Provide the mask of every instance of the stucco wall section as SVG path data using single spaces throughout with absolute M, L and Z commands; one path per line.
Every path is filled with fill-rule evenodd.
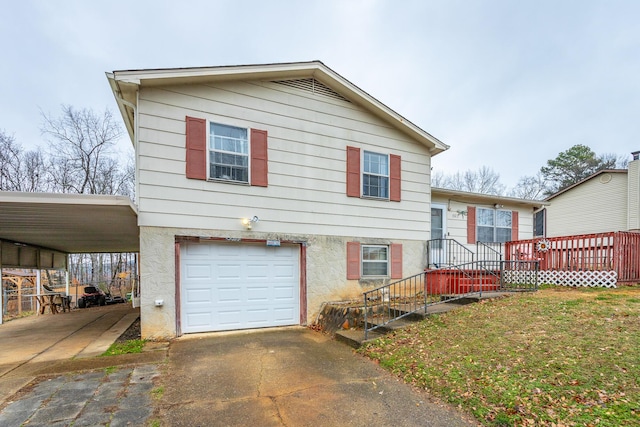
M 176 297 L 175 236 L 187 236 L 268 240 L 269 239 L 296 242 L 306 245 L 307 301 L 307 324 L 313 323 L 323 302 L 360 298 L 362 290 L 391 281 L 390 279 L 378 280 L 346 280 L 346 244 L 349 240 L 369 244 L 380 244 L 401 243 L 403 247 L 403 276 L 407 277 L 421 272 L 425 266 L 425 242 L 412 240 L 365 239 L 346 236 L 295 235 L 262 233 L 255 229 L 261 227 L 259 222 L 252 231 L 201 230 L 157 227 L 140 227 L 141 255 L 140 261 L 141 279 L 141 300 L 142 336 L 149 339 L 172 338 L 177 334 Z M 164 305 L 160 307 L 154 306 L 157 299 L 164 299 Z

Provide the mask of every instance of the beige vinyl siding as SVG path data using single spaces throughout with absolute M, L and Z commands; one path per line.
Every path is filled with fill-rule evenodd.
M 627 175 L 622 173 L 606 173 L 595 177 L 551 199 L 550 204 L 547 208 L 547 237 L 564 236 L 626 230 L 627 222 L 626 216 L 627 208 Z M 606 177 L 612 178 L 608 183 Z
M 467 212 L 468 206 L 472 206 L 484 208 L 492 208 L 493 203 L 482 204 L 459 202 L 436 196 L 432 196 L 432 203 L 436 203 L 448 206 L 446 213 L 446 237 L 457 241 L 475 252 L 476 244 L 467 244 Z M 533 209 L 529 207 L 524 207 L 504 204 L 501 210 L 509 210 L 518 212 L 518 236 L 512 236 L 512 240 L 521 240 L 533 238 Z
M 430 154 L 425 146 L 412 140 L 391 126 L 354 104 L 268 82 L 230 82 L 211 85 L 189 85 L 164 88 L 142 88 L 139 95 L 138 122 L 138 188 L 139 222 L 141 226 L 182 227 L 227 230 L 242 230 L 239 218 L 256 215 L 261 219 L 253 230 L 270 233 L 284 232 L 343 236 L 354 235 L 363 237 L 426 240 L 430 231 L 429 186 Z M 185 177 L 185 119 L 187 115 L 236 126 L 268 130 L 269 186 L 265 188 L 225 183 L 190 180 Z M 387 154 L 396 154 L 402 156 L 402 203 L 346 197 L 346 145 Z

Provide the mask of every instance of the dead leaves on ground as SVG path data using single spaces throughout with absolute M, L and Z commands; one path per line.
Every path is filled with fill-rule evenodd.
M 633 302 L 640 299 L 640 288 L 613 290 L 550 289 L 470 306 L 460 310 L 433 317 L 382 338 L 366 347 L 363 352 L 408 382 L 430 391 L 471 412 L 485 425 L 553 425 L 558 426 L 589 425 L 640 425 L 640 304 Z

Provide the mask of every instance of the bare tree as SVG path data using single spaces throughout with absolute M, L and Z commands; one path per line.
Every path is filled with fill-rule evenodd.
M 0 190 L 11 191 L 19 191 L 19 172 L 21 163 L 22 149 L 15 141 L 14 137 L 6 134 L 4 131 L 0 131 Z
M 0 131 L 0 190 L 11 191 L 48 191 L 48 186 L 44 172 L 44 165 L 42 153 L 39 149 L 32 151 L 23 151 L 22 147 L 16 143 L 13 136 L 8 136 L 4 131 Z
M 523 199 L 534 200 L 543 200 L 548 189 L 548 185 L 543 175 L 539 172 L 534 176 L 525 176 L 521 177 L 515 187 L 509 191 L 509 196 Z
M 492 169 L 485 166 L 483 166 L 476 171 L 470 170 L 463 172 L 459 171 L 452 175 L 444 175 L 437 186 L 450 189 L 485 194 L 500 195 L 504 194 L 505 187 L 500 181 L 500 175 Z
M 436 171 L 431 173 L 431 186 L 433 187 L 440 188 L 444 188 L 446 176 L 445 175 L 442 171 Z
M 89 109 L 77 110 L 70 106 L 62 106 L 62 113 L 58 118 L 42 113 L 43 118 L 42 133 L 49 137 L 49 175 L 54 190 L 67 193 L 96 194 L 122 194 L 131 195 L 133 175 L 126 166 L 128 162 L 121 161 L 116 157 L 115 144 L 123 133 L 121 127 L 114 119 L 111 112 L 107 110 L 100 115 Z

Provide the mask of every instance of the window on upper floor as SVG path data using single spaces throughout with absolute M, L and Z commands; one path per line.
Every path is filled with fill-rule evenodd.
M 248 183 L 249 181 L 249 152 L 248 131 L 246 128 L 242 128 L 210 122 L 209 147 L 209 178 Z
M 348 197 L 369 198 L 397 202 L 401 201 L 402 164 L 401 157 L 395 154 L 384 154 L 363 150 L 357 147 L 347 146 L 346 167 L 347 165 L 346 192 Z
M 389 156 L 368 151 L 364 151 L 363 158 L 363 196 L 369 197 L 389 199 Z
M 492 242 L 501 243 L 509 241 L 512 239 L 512 218 L 513 216 L 511 211 L 482 208 L 477 208 L 477 240 L 481 242 Z
M 224 181 L 232 183 L 248 183 L 252 186 L 268 187 L 268 135 L 267 130 L 251 129 L 220 124 L 211 122 L 206 119 L 186 116 L 185 121 L 186 177 L 190 179 Z
M 389 260 L 388 257 L 388 246 L 378 245 L 361 245 L 362 251 L 361 257 L 362 263 L 362 276 L 388 276 L 388 271 Z

